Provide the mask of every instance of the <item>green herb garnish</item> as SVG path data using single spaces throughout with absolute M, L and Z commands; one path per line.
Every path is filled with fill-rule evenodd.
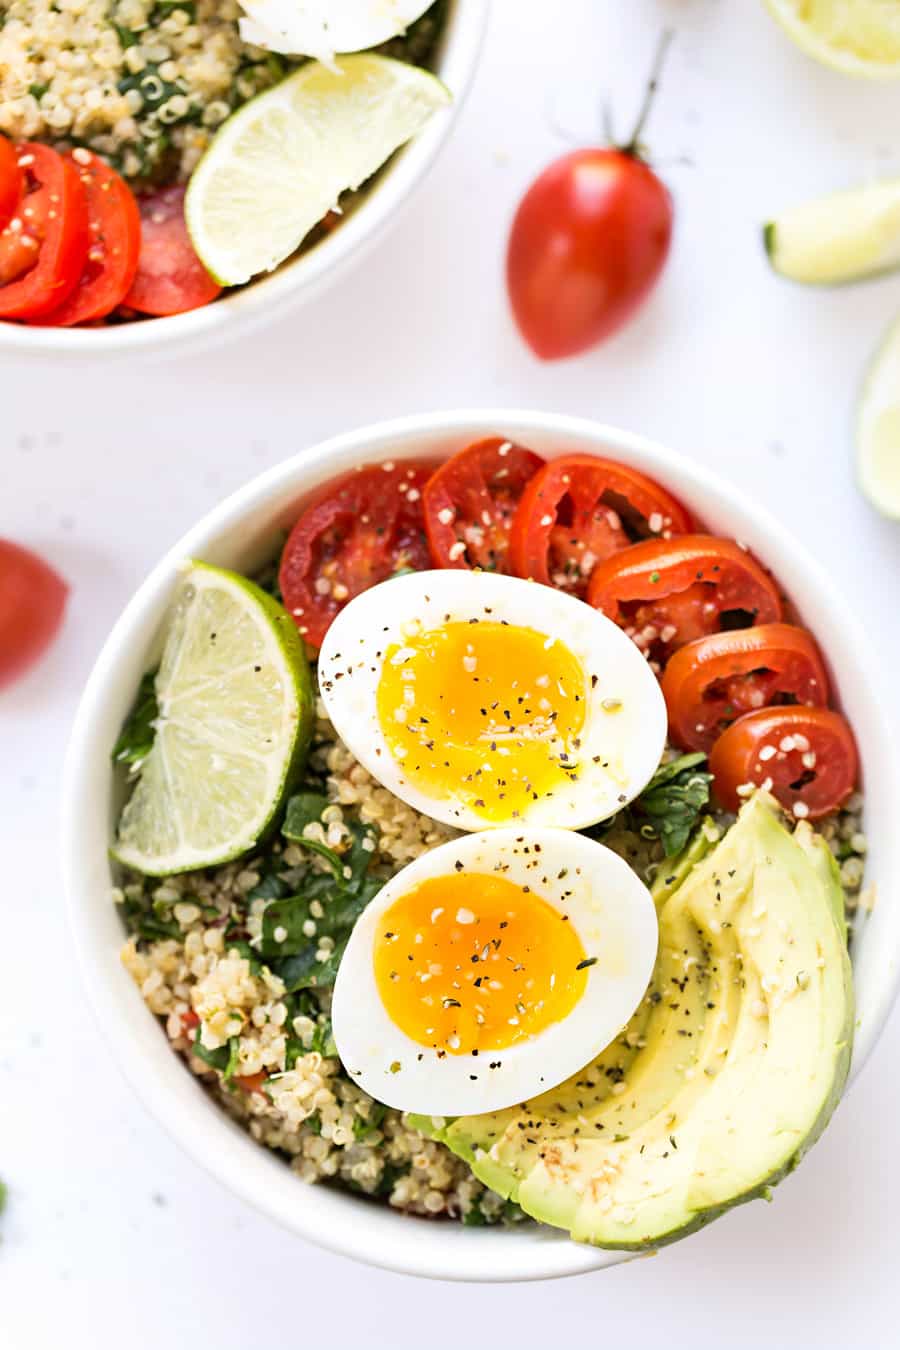
M 155 738 L 155 724 L 159 714 L 155 688 L 155 672 L 148 672 L 142 677 L 135 700 L 112 751 L 113 762 L 126 764 L 135 770 L 145 760 L 151 749 Z
M 633 803 L 631 809 L 635 815 L 647 819 L 642 829 L 661 840 L 666 857 L 674 856 L 683 849 L 696 822 L 708 804 L 712 775 L 699 767 L 706 763 L 706 756 L 698 752 L 681 756 L 658 769 L 645 789 Z

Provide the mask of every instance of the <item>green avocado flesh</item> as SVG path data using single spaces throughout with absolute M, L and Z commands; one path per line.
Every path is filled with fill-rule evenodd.
M 719 844 L 712 846 L 709 827 L 654 887 L 661 931 L 657 967 L 646 997 L 621 1036 L 577 1076 L 530 1102 L 490 1115 L 460 1118 L 439 1128 L 428 1118 L 414 1122 L 467 1160 L 477 1178 L 542 1222 L 568 1230 L 574 1239 L 607 1248 L 649 1250 L 696 1230 L 735 1205 L 763 1195 L 793 1168 L 822 1131 L 839 1099 L 849 1068 L 853 1025 L 852 974 L 846 946 L 843 894 L 830 850 L 805 822 L 789 834 L 770 799 L 757 793 Z

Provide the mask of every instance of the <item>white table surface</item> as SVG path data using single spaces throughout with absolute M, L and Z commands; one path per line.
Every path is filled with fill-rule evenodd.
M 354 1266 L 283 1233 L 211 1182 L 146 1115 L 122 1080 L 90 1016 L 71 958 L 56 858 L 59 764 L 79 691 L 105 632 L 151 563 L 200 513 L 249 476 L 324 435 L 388 415 L 463 404 L 535 405 L 590 415 L 664 438 L 756 494 L 793 527 L 859 609 L 883 655 L 887 691 L 900 656 L 896 609 L 900 532 L 873 515 L 854 490 L 848 441 L 854 396 L 865 361 L 900 304 L 900 278 L 827 294 L 792 288 L 771 276 L 760 253 L 759 225 L 769 212 L 802 197 L 881 173 L 900 174 L 900 89 L 849 82 L 796 54 L 752 0 L 496 0 L 478 83 L 431 181 L 360 270 L 311 307 L 240 346 L 164 364 L 71 368 L 3 363 L 0 531 L 41 550 L 72 580 L 72 603 L 62 638 L 37 672 L 0 698 L 0 825 L 4 862 L 0 956 L 0 1171 L 11 1193 L 0 1227 L 0 1344 L 4 1349 L 203 1346 L 239 1350 L 254 1344 L 456 1348 L 459 1344 L 515 1344 L 521 1350 L 591 1340 L 619 1346 L 896 1346 L 900 1016 L 895 1014 L 873 1058 L 816 1151 L 769 1205 L 753 1204 L 657 1258 L 556 1285 L 469 1287 L 429 1284 Z M 569 364 L 540 366 L 514 335 L 504 302 L 500 267 L 508 218 L 521 189 L 558 149 L 548 108 L 584 142 L 593 138 L 600 93 L 611 93 L 624 129 L 637 102 L 656 35 L 665 21 L 679 34 L 650 129 L 652 150 L 677 199 L 677 241 L 664 281 L 635 324 L 605 347 Z

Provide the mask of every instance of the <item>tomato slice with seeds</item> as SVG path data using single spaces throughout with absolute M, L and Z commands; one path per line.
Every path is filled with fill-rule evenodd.
M 141 241 L 138 265 L 134 280 L 123 301 L 124 305 L 139 312 L 155 316 L 167 316 L 206 306 L 220 294 L 221 287 L 206 270 L 196 252 L 187 229 L 184 212 L 185 186 L 175 185 L 137 199 L 141 220 Z
M 132 284 L 137 270 L 141 241 L 141 219 L 134 194 L 119 174 L 95 155 L 82 149 L 67 157 L 74 165 L 85 191 L 88 216 L 89 243 L 86 261 L 77 285 L 61 306 L 35 321 L 46 326 L 69 326 L 93 321 L 106 316 L 121 303 Z
M 268 1078 L 268 1073 L 264 1070 L 250 1075 L 236 1075 L 234 1079 L 235 1084 L 243 1091 L 247 1093 L 251 1093 L 264 1094 L 264 1086 Z
M 841 714 L 826 708 L 783 707 L 752 712 L 738 719 L 717 739 L 709 759 L 716 797 L 726 810 L 738 810 L 744 795 L 738 789 L 748 784 L 766 787 L 786 809 L 801 818 L 818 819 L 836 810 L 853 792 L 858 776 L 858 754 L 851 728 Z
M 16 149 L 10 141 L 0 135 L 0 229 L 4 229 L 16 212 L 24 187 L 23 175 L 19 165 Z
M 627 466 L 589 454 L 571 454 L 547 463 L 528 483 L 522 495 L 512 526 L 509 557 L 514 574 L 584 596 L 594 566 L 640 537 L 657 536 L 668 538 L 690 532 L 693 522 L 683 506 L 651 478 Z
M 709 751 L 721 732 L 743 714 L 762 708 L 784 705 L 826 706 L 828 699 L 828 679 L 814 640 L 805 630 L 788 624 L 774 623 L 738 630 L 713 634 L 688 643 L 671 656 L 660 683 L 667 705 L 671 738 L 681 749 Z
M 287 540 L 280 565 L 279 581 L 285 607 L 292 614 L 302 635 L 312 646 L 319 646 L 332 620 L 345 603 L 368 588 L 405 569 L 424 570 L 431 566 L 422 510 L 422 491 L 433 470 L 433 465 L 422 461 L 406 461 L 362 468 L 333 483 L 301 513 Z
M 8 540 L 0 539 L 0 688 L 11 683 L 38 661 L 55 637 L 63 619 L 69 588 L 64 579 L 38 555 Z
M 424 494 L 425 521 L 432 556 L 437 567 L 468 569 L 478 568 L 503 573 L 511 571 L 508 554 L 512 523 L 524 489 L 544 463 L 542 458 L 530 450 L 495 436 L 479 441 L 458 452 L 436 470 L 426 486 Z
M 85 191 L 73 163 L 48 147 L 31 142 L 17 146 L 17 161 L 25 185 L 15 214 L 0 234 L 0 319 L 31 319 L 43 316 L 61 304 L 76 286 L 84 268 L 88 245 L 88 215 Z
M 780 621 L 783 608 L 774 582 L 747 551 L 731 540 L 696 534 L 669 540 L 646 540 L 622 550 L 594 568 L 586 600 L 624 628 L 650 659 L 663 663 L 685 643 L 718 631 Z

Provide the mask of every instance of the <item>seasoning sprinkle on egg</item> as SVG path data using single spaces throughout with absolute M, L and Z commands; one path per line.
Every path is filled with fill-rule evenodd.
M 641 791 L 658 766 L 666 734 L 666 705 L 646 660 L 619 627 L 574 597 L 512 577 L 486 573 L 445 570 L 397 577 L 372 588 L 346 606 L 333 621 L 320 649 L 319 682 L 330 719 L 351 750 L 385 787 L 417 809 L 442 822 L 471 830 L 513 823 L 582 828 L 610 816 Z M 340 685 L 341 652 L 359 649 L 364 659 Z
M 393 876 L 356 922 L 339 968 L 332 1009 L 334 1034 L 341 1060 L 363 1066 L 359 1082 L 389 1105 L 416 1112 L 449 1116 L 497 1110 L 556 1085 L 592 1059 L 617 1036 L 645 994 L 656 956 L 657 928 L 655 908 L 646 887 L 620 857 L 588 837 L 564 829 L 491 829 L 461 837 L 426 853 Z M 488 1056 L 491 1074 L 471 1075 L 471 1059 Z M 403 1064 L 403 1075 L 385 1073 L 394 1061 Z

